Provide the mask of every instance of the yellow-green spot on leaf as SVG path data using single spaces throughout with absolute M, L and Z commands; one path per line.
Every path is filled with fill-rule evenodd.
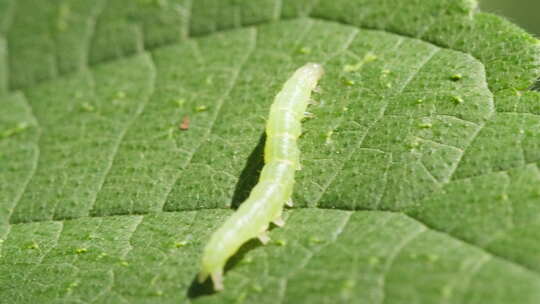
M 378 56 L 375 54 L 371 52 L 370 52 L 366 53 L 366 54 L 363 59 L 364 62 L 367 63 L 374 61 L 378 59 Z
M 116 98 L 121 99 L 127 98 L 125 97 L 127 96 L 126 93 L 124 91 L 118 91 L 116 94 Z
M 449 78 L 453 81 L 458 81 L 462 79 L 463 77 L 463 75 L 461 74 L 455 74 L 453 75 Z
M 422 104 L 424 101 L 425 100 L 421 98 L 416 100 L 416 104 Z
M 348 64 L 343 67 L 343 71 L 346 72 L 353 72 L 359 70 L 361 68 L 362 64 L 361 62 L 358 63 L 353 65 L 349 64 Z
M 29 246 L 28 244 L 28 249 L 39 249 L 39 244 L 37 242 L 33 241 L 32 242 Z
M 287 244 L 286 240 L 280 239 L 279 239 L 275 241 L 276 245 L 281 246 L 285 246 Z
M 408 144 L 407 144 L 409 148 L 413 149 L 419 147 L 420 143 L 420 140 L 418 138 L 414 137 L 415 138 L 412 138 L 408 140 Z
M 80 254 L 86 253 L 88 251 L 87 248 L 77 248 L 75 251 L 75 253 Z
M 86 240 L 93 240 L 98 238 L 98 237 L 97 235 L 93 233 L 89 233 L 86 238 L 88 239 Z
M 332 131 L 329 131 L 326 133 L 326 137 L 325 144 L 328 145 L 332 143 L 332 136 L 334 132 L 331 130 Z
M 19 122 L 15 127 L 8 129 L 1 133 L 0 134 L 0 138 L 7 138 L 15 135 L 21 133 L 27 129 L 28 129 L 29 125 L 27 122 Z
M 129 263 L 126 261 L 122 261 L 121 260 L 120 265 L 125 267 L 129 266 Z
M 298 53 L 306 55 L 304 54 L 310 54 L 311 52 L 311 48 L 307 47 L 301 47 L 298 51 Z
M 108 255 L 107 253 L 104 252 L 100 253 L 97 257 L 97 259 L 102 259 Z
M 432 128 L 432 123 L 427 121 L 426 121 L 419 123 L 418 127 L 419 126 L 421 128 L 425 129 Z
M 179 242 L 175 242 L 174 246 L 177 248 L 183 247 L 189 244 L 188 243 L 187 241 L 177 241 Z
M 75 281 L 77 282 L 74 282 L 70 283 L 66 289 L 67 292 L 69 293 L 73 292 L 73 289 L 79 286 L 79 282 Z
M 452 96 L 452 99 L 455 104 L 460 104 L 464 103 L 464 101 L 462 97 L 458 96 Z
M 204 112 L 208 110 L 209 109 L 208 106 L 204 105 L 200 105 L 196 107 L 195 110 L 197 112 Z
M 501 200 L 503 201 L 507 201 L 509 199 L 508 194 L 504 193 L 502 194 L 501 195 Z
M 89 112 L 93 112 L 95 110 L 94 106 L 93 106 L 89 103 L 85 102 L 81 104 L 81 107 L 83 111 Z
M 178 107 L 183 107 L 186 102 L 187 101 L 183 98 L 180 98 L 173 100 L 173 103 Z
M 377 56 L 374 54 L 370 52 L 368 52 L 363 58 L 363 59 L 354 64 L 348 64 L 344 65 L 343 70 L 345 73 L 355 72 L 361 69 L 362 66 L 367 63 L 377 60 Z
M 343 83 L 348 86 L 353 86 L 356 82 L 354 80 L 348 79 L 343 79 Z

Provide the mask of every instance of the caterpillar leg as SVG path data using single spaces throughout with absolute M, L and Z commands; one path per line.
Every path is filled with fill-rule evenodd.
M 285 205 L 289 207 L 293 207 L 294 204 L 293 203 L 292 199 L 288 199 L 285 204 Z
M 264 246 L 265 245 L 270 241 L 270 237 L 268 235 L 266 231 L 265 231 L 260 234 L 259 234 L 258 238 L 261 242 Z
M 210 276 L 215 291 L 220 291 L 224 289 L 223 280 L 223 269 L 219 269 L 213 271 L 203 270 L 200 272 L 197 279 L 199 283 L 202 283 Z
M 275 225 L 279 227 L 282 227 L 286 224 L 285 223 L 282 217 L 280 216 L 278 217 L 271 222 L 275 224 Z
M 304 118 L 308 119 L 316 117 L 314 116 L 316 115 L 310 112 L 304 112 Z
M 224 289 L 223 280 L 223 272 L 220 268 L 220 270 L 217 270 L 210 274 L 210 276 L 214 286 L 214 288 L 216 291 L 220 291 Z

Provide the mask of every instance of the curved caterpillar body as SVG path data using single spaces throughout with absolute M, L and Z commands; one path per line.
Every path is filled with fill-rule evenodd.
M 315 88 L 319 79 L 324 74 L 321 64 L 309 63 L 299 69 L 287 80 L 282 89 L 275 98 L 270 110 L 270 114 L 266 126 L 265 163 L 261 173 L 259 181 L 250 194 L 247 200 L 241 204 L 237 211 L 212 235 L 203 252 L 202 261 L 202 268 L 199 274 L 199 282 L 203 282 L 210 275 L 216 290 L 223 290 L 222 277 L 225 263 L 244 243 L 253 238 L 258 237 L 264 245 L 269 239 L 266 232 L 271 222 L 279 226 L 284 225 L 281 215 L 285 204 L 289 204 L 293 188 L 295 171 L 300 169 L 299 152 L 296 142 L 301 133 L 301 121 L 305 116 L 311 93 Z

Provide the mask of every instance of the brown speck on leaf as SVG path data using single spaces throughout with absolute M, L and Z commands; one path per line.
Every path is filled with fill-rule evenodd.
M 185 131 L 189 129 L 190 120 L 188 116 L 184 116 L 184 117 L 181 124 L 180 123 L 179 129 L 183 131 Z

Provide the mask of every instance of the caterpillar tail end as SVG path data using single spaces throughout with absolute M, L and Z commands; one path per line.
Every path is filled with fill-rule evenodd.
M 199 283 L 203 283 L 210 275 L 214 288 L 215 291 L 221 291 L 224 289 L 223 280 L 223 271 L 224 270 L 220 269 L 212 272 L 209 272 L 205 270 L 201 271 L 198 276 L 198 281 Z
M 283 227 L 285 224 L 285 222 L 281 216 L 277 218 L 272 221 L 275 225 L 279 227 Z
M 258 237 L 258 238 L 263 245 L 265 245 L 269 243 L 270 242 L 270 238 L 267 233 L 266 231 L 264 232 L 262 232 Z

